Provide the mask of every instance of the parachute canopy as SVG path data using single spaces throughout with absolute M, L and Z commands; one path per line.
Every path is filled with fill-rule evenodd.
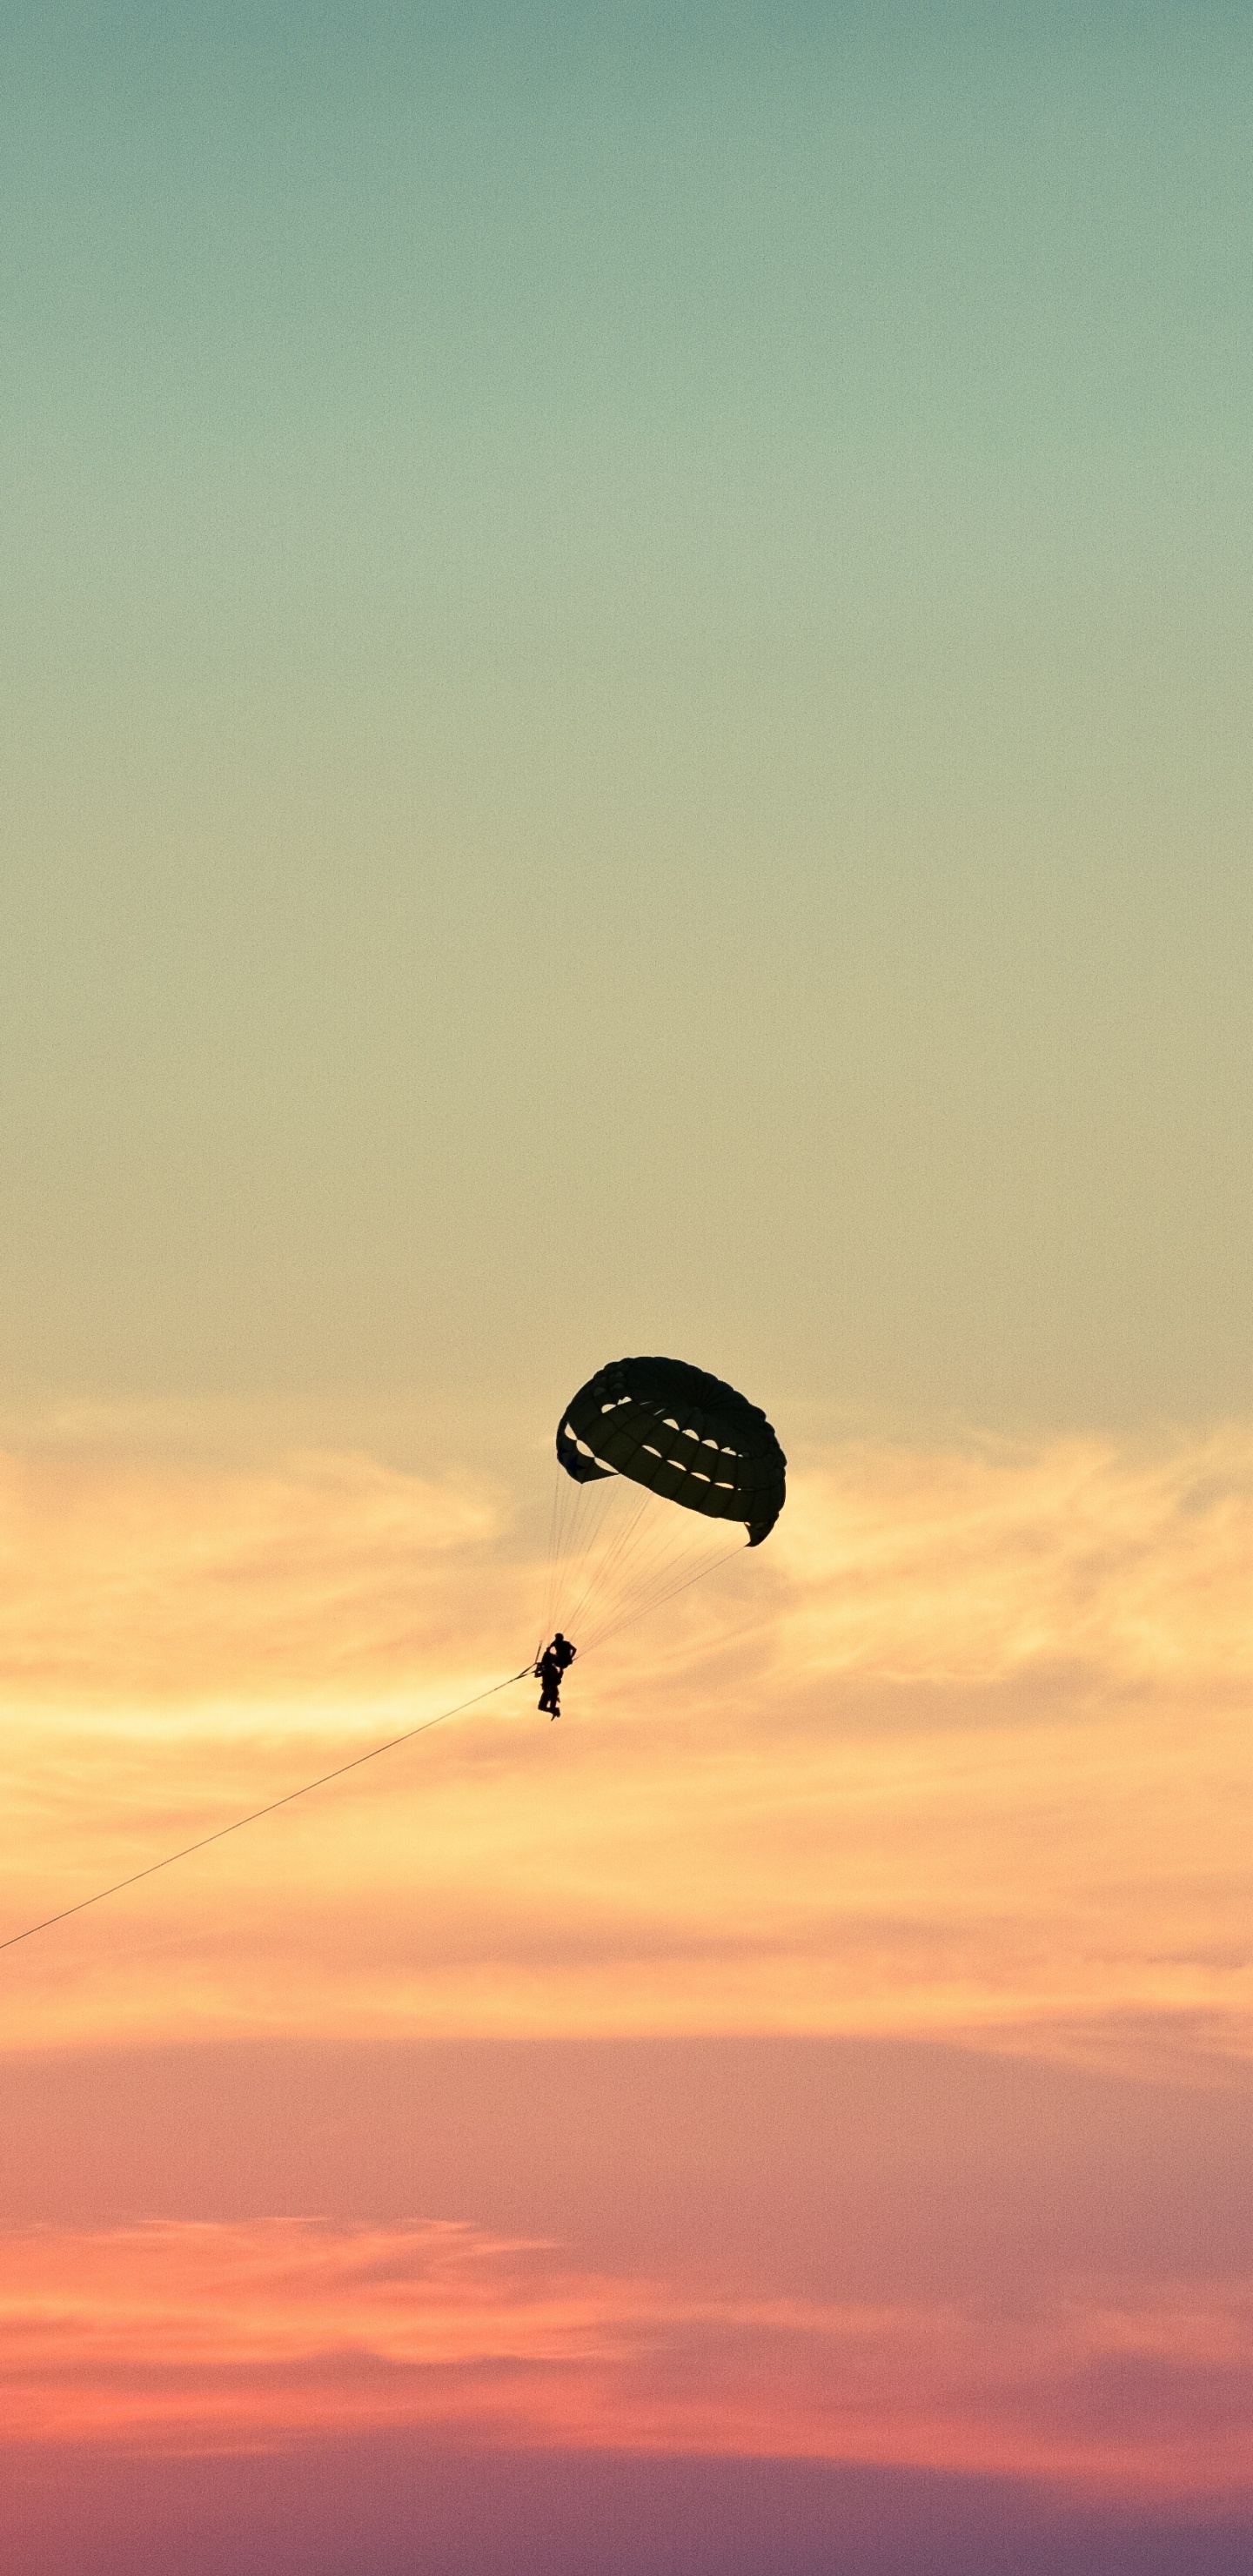
M 567 1474 L 581 1484 L 616 1474 L 705 1517 L 746 1523 L 751 1547 L 762 1543 L 773 1527 L 784 1504 L 786 1459 L 765 1414 L 725 1382 L 693 1366 L 663 1357 L 638 1357 L 607 1364 L 578 1391 L 564 1412 L 557 1434 L 557 1457 Z

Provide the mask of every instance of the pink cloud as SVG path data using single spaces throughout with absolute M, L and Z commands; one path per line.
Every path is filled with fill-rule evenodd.
M 334 2434 L 406 2427 L 496 2446 L 769 2456 L 1005 2472 L 1134 2496 L 1236 2498 L 1253 2492 L 1253 2444 L 1245 2401 L 1253 2352 L 1253 2283 L 1110 2291 L 1075 2282 L 1024 2308 L 969 2302 L 845 2302 L 751 2295 L 704 2280 L 577 2270 L 552 2246 L 495 2238 L 465 2226 L 357 2227 L 279 2220 L 228 2225 L 176 2223 L 95 2231 L 28 2230 L 0 2240 L 0 2380 L 5 2440 L 239 2452 Z

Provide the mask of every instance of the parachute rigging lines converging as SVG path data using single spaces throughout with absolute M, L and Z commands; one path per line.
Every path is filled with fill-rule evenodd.
M 746 1527 L 748 1546 L 759 1546 L 773 1528 L 786 1498 L 786 1460 L 766 1415 L 729 1384 L 687 1363 L 660 1357 L 636 1357 L 611 1363 L 596 1372 L 567 1404 L 558 1426 L 545 1633 L 557 1617 L 585 1651 L 714 1570 L 728 1555 L 726 1522 Z

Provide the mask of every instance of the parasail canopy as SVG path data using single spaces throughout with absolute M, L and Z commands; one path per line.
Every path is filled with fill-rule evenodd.
M 689 1364 L 663 1357 L 637 1357 L 606 1364 L 579 1390 L 565 1410 L 557 1434 L 557 1458 L 568 1475 L 581 1485 L 615 1474 L 705 1517 L 745 1523 L 750 1546 L 761 1544 L 773 1527 L 785 1502 L 785 1457 L 766 1415 L 725 1382 Z

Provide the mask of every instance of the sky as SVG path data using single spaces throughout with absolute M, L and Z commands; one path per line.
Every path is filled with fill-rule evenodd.
M 1226 6 L 633 5 L 44 6 L 2 10 L 0 556 L 6 851 L 0 870 L 0 1696 L 0 1941 L 414 1725 L 434 1730 L 327 1790 L 0 1956 L 0 2464 L 16 2576 L 154 2569 L 572 2576 L 1120 2576 L 1247 2567 L 1253 2532 L 1248 1875 L 1253 1518 L 1249 1055 L 1250 23 Z M 516 1673 L 545 1613 L 558 1408 L 603 1360 L 645 1350 L 696 1360 L 765 1406 L 789 1455 L 789 1506 L 769 1541 L 595 1647 L 550 1728 Z

